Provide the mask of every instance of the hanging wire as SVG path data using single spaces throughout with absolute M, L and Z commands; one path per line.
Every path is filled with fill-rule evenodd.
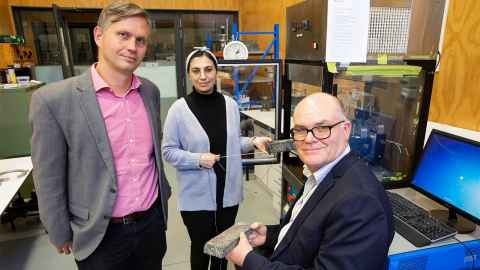
M 260 151 L 256 151 L 254 152 L 241 154 L 229 155 L 224 155 L 219 157 L 220 159 L 224 158 L 233 157 L 240 157 L 255 154 L 264 154 L 265 156 L 274 157 L 274 155 L 266 153 L 267 152 Z M 222 162 L 217 162 L 213 165 L 218 165 L 222 170 L 226 172 L 226 171 L 225 167 L 220 163 Z

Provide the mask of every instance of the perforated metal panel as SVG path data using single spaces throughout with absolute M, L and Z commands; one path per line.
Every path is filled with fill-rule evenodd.
M 370 0 L 370 13 L 368 51 L 370 55 L 384 54 L 406 56 L 424 56 L 430 59 L 434 59 L 434 55 L 437 50 L 441 29 L 443 12 L 446 0 Z M 288 7 L 286 14 L 287 19 L 286 36 L 287 40 L 286 49 L 286 59 L 314 61 L 321 61 L 325 59 L 326 47 L 326 36 L 327 30 L 328 0 L 306 0 Z
M 368 45 L 368 53 L 378 54 L 377 53 L 399 54 L 403 54 L 407 52 L 409 30 L 411 9 L 407 8 L 374 7 L 371 7 L 370 12 L 369 34 Z

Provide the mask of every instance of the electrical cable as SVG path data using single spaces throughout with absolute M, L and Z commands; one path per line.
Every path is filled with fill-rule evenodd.
M 223 158 L 234 157 L 240 157 L 255 154 L 265 154 L 267 156 L 272 157 L 275 155 L 271 155 L 261 151 L 254 151 L 256 152 L 242 154 L 230 155 L 226 155 L 218 157 L 221 159 Z M 215 162 L 214 165 L 218 165 L 223 171 L 226 171 L 226 169 L 222 166 L 220 162 Z
M 434 71 L 432 72 L 436 72 L 440 64 L 441 59 L 441 55 L 440 50 L 437 50 L 437 59 Z

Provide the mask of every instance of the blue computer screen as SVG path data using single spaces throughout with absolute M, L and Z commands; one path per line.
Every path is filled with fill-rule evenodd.
M 480 146 L 470 142 L 452 136 L 448 136 L 437 132 L 432 132 L 426 145 L 421 159 L 414 175 L 412 182 L 413 185 L 419 187 L 428 193 L 469 214 L 480 220 Z

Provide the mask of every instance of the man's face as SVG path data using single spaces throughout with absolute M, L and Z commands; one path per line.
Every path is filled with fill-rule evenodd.
M 150 33 L 150 29 L 146 20 L 141 17 L 128 17 L 120 21 L 110 24 L 105 30 L 97 26 L 94 31 L 95 41 L 99 49 L 99 61 L 118 72 L 127 73 L 132 73 L 139 65 L 142 61 L 145 55 L 147 47 L 147 40 Z
M 309 132 L 303 141 L 294 141 L 300 158 L 313 173 L 342 154 L 348 142 L 351 126 L 350 122 L 346 121 L 331 128 L 331 133 L 329 137 L 321 140 L 313 136 L 312 132 Z M 333 104 L 313 104 L 311 103 L 307 104 L 303 103 L 297 107 L 294 116 L 294 128 L 304 128 L 311 129 L 320 126 L 330 126 L 343 120 L 338 110 L 336 110 Z

